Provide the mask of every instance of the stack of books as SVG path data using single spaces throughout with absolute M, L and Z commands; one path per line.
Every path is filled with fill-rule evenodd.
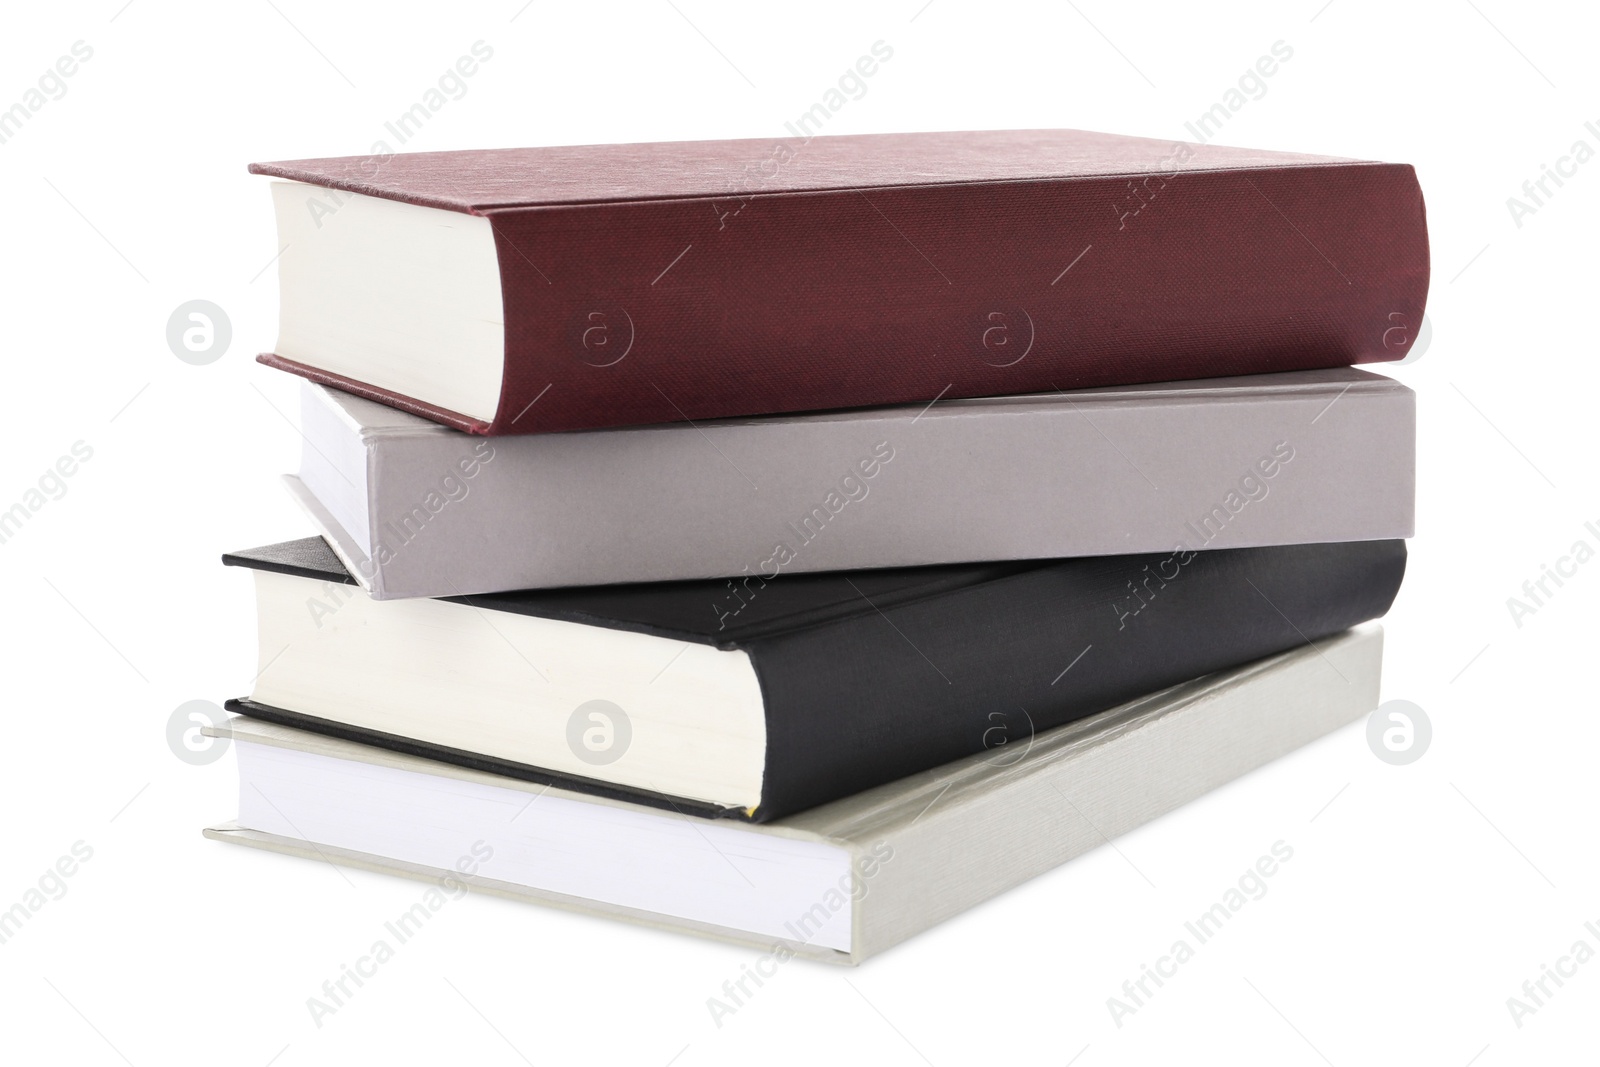
M 280 340 L 260 362 L 302 376 L 302 464 L 286 481 L 320 536 L 225 555 L 255 576 L 261 667 L 249 697 L 228 702 L 241 782 L 238 821 L 207 831 L 214 839 L 422 877 L 823 959 L 857 962 L 1372 711 L 1378 699 L 1383 616 L 1399 589 L 1414 518 L 1414 394 L 1353 364 L 1403 358 L 1421 322 L 1429 274 L 1424 204 L 1411 166 L 1062 131 L 1023 131 L 493 150 L 292 161 L 251 167 L 271 177 L 282 251 Z

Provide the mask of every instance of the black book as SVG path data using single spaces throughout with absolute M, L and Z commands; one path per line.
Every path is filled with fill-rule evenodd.
M 998 760 L 1021 760 L 1035 734 L 1180 683 L 1330 637 L 1387 612 L 1403 578 L 1406 544 L 1392 540 L 760 577 L 376 601 L 360 589 L 320 537 L 227 554 L 222 561 L 256 571 L 261 668 L 251 697 L 227 703 L 241 714 L 514 777 L 711 816 L 768 821 L 990 749 Z

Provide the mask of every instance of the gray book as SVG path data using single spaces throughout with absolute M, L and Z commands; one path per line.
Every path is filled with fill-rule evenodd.
M 238 821 L 205 831 L 213 839 L 431 881 L 435 886 L 400 924 L 427 922 L 433 903 L 472 889 L 753 945 L 769 954 L 856 963 L 1121 835 L 1369 712 L 1378 704 L 1383 631 L 1371 623 L 1326 641 L 1183 684 L 1034 737 L 1013 730 L 988 752 L 765 825 L 700 818 L 506 778 L 248 719 L 234 719 L 210 732 L 233 740 L 241 771 Z
M 474 437 L 354 396 L 308 384 L 303 388 L 303 463 L 286 483 L 359 583 L 377 599 L 442 596 L 550 587 L 920 565 L 1400 538 L 1413 534 L 1415 415 L 1412 390 L 1380 375 L 1344 368 L 846 411 L 513 437 Z

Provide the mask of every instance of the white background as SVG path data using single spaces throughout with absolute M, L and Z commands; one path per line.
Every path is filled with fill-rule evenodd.
M 1600 922 L 1600 870 L 1595 851 L 1597 561 L 1586 565 L 1518 628 L 1505 602 L 1600 521 L 1595 479 L 1595 228 L 1600 161 L 1588 163 L 1518 228 L 1505 202 L 1581 137 L 1600 150 L 1593 11 L 1491 0 L 1413 4 L 1350 0 L 1214 5 L 971 3 L 753 5 L 694 0 L 610 6 L 514 0 L 422 6 L 106 0 L 12 8 L 0 39 L 0 109 L 13 103 L 80 39 L 94 55 L 1 151 L 5 424 L 0 509 L 11 506 L 80 439 L 94 455 L 0 552 L 6 722 L 0 757 L 0 909 L 17 902 L 79 840 L 94 855 L 0 952 L 0 1045 L 79 1063 L 610 1062 L 646 1065 L 775 1062 L 1098 1064 L 1179 1062 L 1502 1064 L 1593 1060 L 1600 960 L 1586 965 L 1518 1028 L 1505 1001 Z M 297 461 L 292 382 L 251 362 L 275 337 L 274 237 L 265 180 L 246 175 L 248 161 L 363 152 L 478 39 L 495 55 L 407 149 L 778 136 L 879 39 L 895 52 L 827 132 L 1070 126 L 1175 139 L 1279 39 L 1295 54 L 1228 125 L 1220 142 L 1415 163 L 1427 198 L 1433 248 L 1432 345 L 1418 363 L 1392 371 L 1420 394 L 1419 527 L 1406 584 L 1390 617 L 1384 698 L 1416 701 L 1434 720 L 1432 749 L 1407 768 L 1381 764 L 1355 726 L 851 971 L 795 961 L 718 1028 L 705 1005 L 756 953 L 483 897 L 452 903 L 320 1029 L 305 1003 L 421 895 L 420 885 L 212 844 L 198 830 L 235 813 L 233 759 L 192 767 L 169 751 L 164 727 L 180 702 L 242 694 L 254 670 L 250 581 L 218 566 L 218 553 L 309 532 L 274 479 Z M 1280 838 L 1295 852 L 1256 900 L 1119 1029 L 1105 1005 Z M 167 350 L 164 324 L 176 305 L 198 297 L 226 308 L 235 337 L 219 363 L 190 367 Z

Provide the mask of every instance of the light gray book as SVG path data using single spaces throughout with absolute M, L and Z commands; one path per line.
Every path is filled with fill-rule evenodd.
M 765 825 L 702 818 L 528 783 L 240 717 L 209 731 L 232 739 L 241 773 L 238 821 L 205 831 L 213 839 L 432 881 L 446 894 L 472 889 L 748 944 L 773 953 L 855 964 L 1178 807 L 1369 712 L 1378 704 L 1382 628 L 1369 624 L 1308 647 L 1183 684 L 1034 737 L 1014 735 L 985 753 Z
M 550 587 L 939 564 L 1398 538 L 1413 534 L 1415 394 L 1397 382 L 1353 367 L 1021 396 L 942 401 L 924 405 L 512 437 L 475 437 L 345 393 L 308 384 L 303 388 L 303 463 L 286 483 L 359 583 L 377 599 L 444 596 Z

